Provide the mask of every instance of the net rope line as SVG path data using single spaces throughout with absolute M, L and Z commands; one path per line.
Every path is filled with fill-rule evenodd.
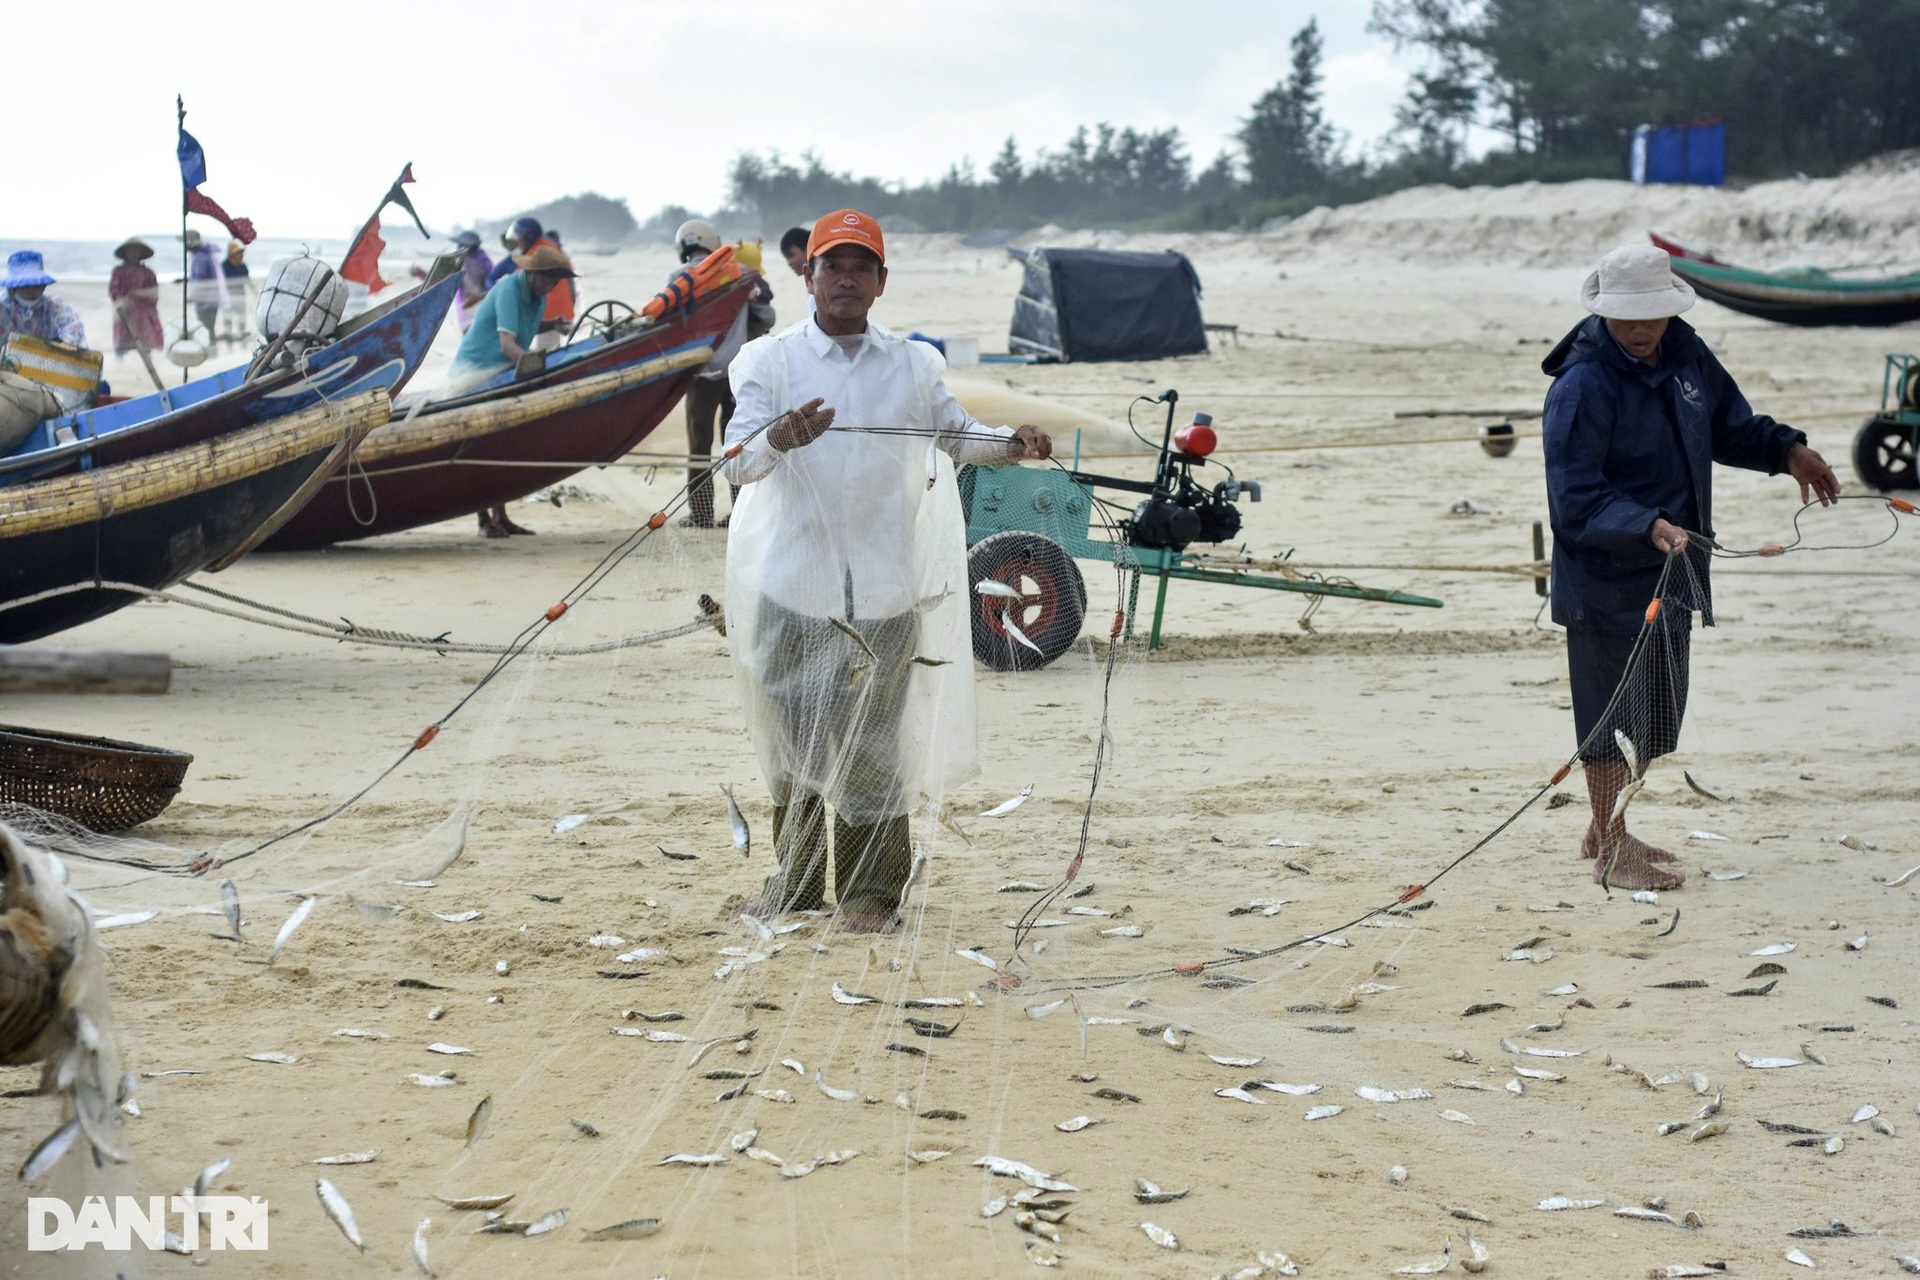
M 288 620 L 277 621 L 135 584 L 105 579 L 53 588 L 0 605 L 0 612 L 81 591 L 115 590 L 288 632 L 371 646 L 449 653 L 496 655 L 509 653 L 510 645 L 459 641 L 362 626 L 347 620 L 335 623 L 192 583 L 181 584 Z M 530 650 L 537 656 L 555 657 L 597 654 L 653 644 L 693 633 L 714 625 L 704 616 L 674 627 L 588 645 L 547 647 Z
M 1511 828 L 1523 815 L 1568 777 L 1576 764 L 1595 758 L 1589 753 L 1611 728 L 1617 736 L 1616 719 L 1649 660 L 1666 655 L 1654 653 L 1668 624 L 1662 608 L 1676 590 L 1685 592 L 1676 603 L 1690 611 L 1708 604 L 1685 552 L 1666 557 L 1654 594 L 1626 662 L 1625 672 L 1590 734 L 1548 779 L 1491 829 L 1425 879 L 1403 888 L 1393 900 L 1370 908 L 1331 928 L 1318 930 L 1268 948 L 1120 974 L 1047 978 L 1030 992 L 1039 995 L 1107 988 L 1160 978 L 1190 976 L 1279 956 L 1336 936 L 1408 905 Z M 1867 544 L 1804 545 L 1799 521 L 1816 502 L 1804 503 L 1794 514 L 1795 542 L 1742 551 L 1723 548 L 1705 535 L 1689 531 L 1689 538 L 1717 558 L 1777 557 L 1792 552 L 1868 549 L 1884 545 L 1900 532 L 1900 515 L 1916 515 L 1916 506 L 1904 500 L 1874 495 L 1854 495 L 1855 500 L 1880 502 L 1894 519 L 1888 535 Z M 1025 914 L 1015 936 L 1014 960 L 1032 972 L 1031 964 L 1020 951 L 1042 909 L 1060 898 L 1077 875 L 1085 852 L 1084 839 L 1062 879 Z M 1605 837 L 1612 847 L 1600 851 L 1607 861 L 1598 880 L 1610 894 L 1608 881 L 1620 852 L 1620 841 Z M 1645 765 L 1630 767 L 1630 785 L 1644 777 Z M 1020 978 L 1008 973 L 1009 985 L 1022 986 Z M 1100 742 L 1107 740 L 1104 709 Z M 1615 809 L 1615 819 L 1624 817 L 1624 807 Z M 1676 573 L 1685 575 L 1685 582 L 1676 582 Z

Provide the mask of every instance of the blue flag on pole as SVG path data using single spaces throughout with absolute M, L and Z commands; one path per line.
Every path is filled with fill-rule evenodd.
M 177 154 L 181 168 L 183 188 L 190 190 L 207 182 L 205 155 L 200 143 L 184 128 L 184 103 L 177 101 L 179 116 Z

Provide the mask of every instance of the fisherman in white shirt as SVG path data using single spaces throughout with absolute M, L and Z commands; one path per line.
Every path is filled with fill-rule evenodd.
M 823 907 L 830 807 L 836 893 L 843 931 L 877 933 L 894 927 L 912 863 L 909 816 L 917 807 L 940 813 L 947 790 L 977 773 L 965 533 L 953 468 L 1051 457 L 1051 440 L 1035 426 L 987 428 L 968 415 L 943 384 L 944 360 L 929 344 L 902 339 L 867 320 L 886 283 L 884 240 L 878 222 L 854 210 L 838 210 L 818 220 L 808 241 L 806 275 L 817 310 L 808 321 L 745 346 L 729 369 L 737 408 L 727 431 L 726 478 L 743 486 L 729 532 L 727 575 L 730 644 L 739 669 L 749 728 L 774 802 L 774 843 L 780 866 L 751 910 L 764 914 Z

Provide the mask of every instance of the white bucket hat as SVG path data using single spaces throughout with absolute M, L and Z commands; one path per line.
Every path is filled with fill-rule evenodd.
M 1690 308 L 1697 297 L 1692 287 L 1672 273 L 1669 253 L 1654 245 L 1633 245 L 1619 248 L 1607 254 L 1582 286 L 1581 299 L 1587 310 L 1603 317 L 1622 320 L 1648 320 L 1673 317 Z

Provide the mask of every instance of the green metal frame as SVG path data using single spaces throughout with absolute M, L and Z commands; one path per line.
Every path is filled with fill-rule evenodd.
M 1901 393 L 1910 371 L 1920 367 L 1920 355 L 1889 353 L 1886 357 L 1880 418 L 1890 419 L 1909 426 L 1920 426 L 1920 412 L 1903 407 Z
M 972 473 L 967 535 L 969 547 L 996 533 L 1019 531 L 1042 535 L 1057 544 L 1072 558 L 1112 563 L 1131 573 L 1126 614 L 1126 637 L 1132 639 L 1142 576 L 1158 578 L 1149 648 L 1159 649 L 1169 582 L 1178 579 L 1433 608 L 1444 607 L 1441 600 L 1399 592 L 1199 567 L 1183 552 L 1135 547 L 1092 536 L 1093 489 L 1052 468 L 1010 466 L 996 469 L 975 468 Z

